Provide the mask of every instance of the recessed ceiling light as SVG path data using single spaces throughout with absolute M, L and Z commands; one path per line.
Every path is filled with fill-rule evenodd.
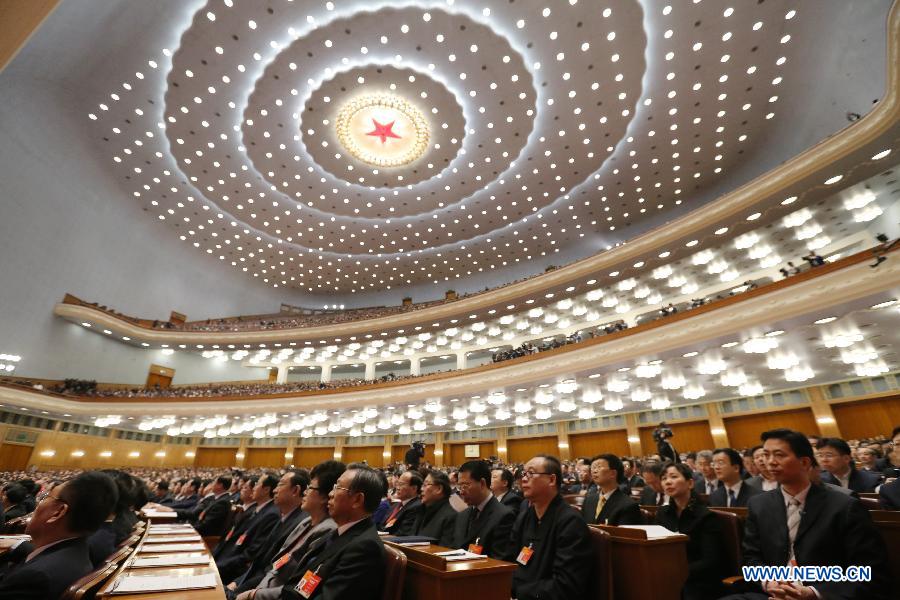
M 734 341 L 730 342 L 729 342 L 722 344 L 721 348 L 730 348 L 735 346 L 738 345 L 738 342 Z
M 693 351 L 682 354 L 682 357 L 688 358 L 696 356 L 699 354 L 697 351 Z
M 785 333 L 785 331 L 783 330 L 774 330 L 765 334 L 766 337 L 774 337 L 779 336 Z
M 834 316 L 829 316 L 831 317 L 827 317 L 816 320 L 814 324 L 822 325 L 820 324 L 826 324 L 834 321 L 838 318 Z
M 888 307 L 893 305 L 897 303 L 897 299 L 892 299 L 887 301 L 879 303 L 870 307 L 872 309 L 879 309 Z
M 727 232 L 728 232 L 728 227 L 722 227 L 713 232 L 717 235 L 721 235 Z

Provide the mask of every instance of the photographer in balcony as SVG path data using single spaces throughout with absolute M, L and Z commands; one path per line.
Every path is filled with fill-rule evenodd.
M 673 430 L 664 422 L 661 422 L 659 426 L 653 431 L 653 438 L 656 443 L 658 452 L 660 459 L 664 462 L 668 460 L 674 463 L 679 463 L 681 462 L 678 454 L 674 447 L 669 440 L 674 434 Z

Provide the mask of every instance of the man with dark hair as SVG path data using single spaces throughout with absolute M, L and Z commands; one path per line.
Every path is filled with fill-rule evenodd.
M 576 460 L 575 470 L 577 478 L 577 483 L 568 487 L 567 493 L 585 496 L 589 493 L 596 492 L 596 487 L 592 479 L 591 472 L 591 466 L 592 460 L 589 458 L 580 458 Z
M 562 470 L 558 458 L 547 455 L 537 455 L 525 464 L 522 482 L 523 494 L 530 504 L 519 513 L 511 533 L 511 542 L 505 560 L 515 561 L 518 567 L 513 574 L 512 597 L 521 600 L 587 598 L 590 590 L 590 572 L 593 555 L 587 526 L 582 518 L 567 505 L 560 492 Z M 621 495 L 614 483 L 615 491 Z
M 152 502 L 159 504 L 165 504 L 171 499 L 171 495 L 169 492 L 169 482 L 163 479 L 158 481 L 149 500 Z
M 232 526 L 228 532 L 221 540 L 213 553 L 222 581 L 232 581 L 247 569 L 253 559 L 263 548 L 271 532 L 279 520 L 279 511 L 273 502 L 274 490 L 279 480 L 274 474 L 268 473 L 258 480 L 253 489 L 251 499 L 253 503 L 251 516 Z
M 743 479 L 741 470 L 743 463 L 741 455 L 735 450 L 731 448 L 719 448 L 713 451 L 713 467 L 718 480 L 723 484 L 713 491 L 708 500 L 709 506 L 746 507 L 748 502 L 751 497 L 761 493 L 760 489 L 748 485 Z
M 28 513 L 23 503 L 27 493 L 26 489 L 18 483 L 9 483 L 4 486 L 0 497 L 6 522 L 23 516 Z M 8 533 L 5 524 L 2 533 Z
M 441 471 L 431 470 L 426 476 L 423 484 L 422 503 L 424 507 L 415 521 L 413 535 L 428 537 L 435 539 L 437 545 L 448 547 L 453 545 L 454 530 L 457 513 L 450 503 L 451 488 L 448 476 Z
M 201 486 L 201 481 L 198 477 L 183 483 L 181 498 L 165 505 L 173 510 L 189 510 L 196 506 L 200 499 L 199 494 Z
M 838 438 L 822 438 L 818 446 L 818 461 L 824 470 L 821 475 L 822 481 L 848 489 L 858 493 L 873 493 L 881 481 L 881 477 L 873 472 L 855 469 L 852 461 L 850 448 L 845 440 Z
M 640 474 L 640 465 L 637 459 L 629 457 L 623 457 L 622 460 L 625 478 L 623 484 L 620 486 L 625 493 L 630 496 L 632 488 L 643 488 L 646 484 Z
M 408 470 L 399 477 L 396 492 L 397 502 L 385 519 L 383 523 L 378 524 L 379 529 L 398 536 L 404 536 L 413 534 L 416 519 L 423 508 L 419 496 L 423 483 L 421 475 L 416 471 Z
M 493 494 L 502 505 L 507 506 L 512 512 L 517 515 L 523 499 L 513 488 L 514 484 L 514 478 L 512 472 L 504 468 L 496 468 L 491 471 L 491 490 Z
M 582 510 L 582 515 L 587 523 L 613 525 L 628 525 L 643 524 L 639 505 L 621 491 L 620 485 L 624 480 L 624 468 L 620 459 L 612 454 L 600 454 L 591 460 L 591 474 L 597 490 L 586 497 Z
M 293 600 L 317 598 L 365 600 L 380 600 L 384 586 L 385 568 L 384 547 L 371 517 L 381 500 L 382 483 L 375 470 L 365 465 L 351 464 L 339 478 L 329 496 L 329 514 L 338 527 L 334 532 L 317 540 L 298 562 L 296 569 L 283 589 L 282 600 Z
M 33 541 L 19 544 L 12 552 L 16 558 L 25 558 L 6 571 L 0 579 L 0 600 L 46 600 L 59 598 L 71 584 L 91 571 L 93 567 L 90 559 L 87 539 L 114 510 L 118 492 L 115 484 L 108 475 L 95 471 L 84 473 L 57 487 L 41 501 L 26 529 Z
M 200 536 L 221 536 L 224 532 L 225 525 L 231 509 L 231 500 L 229 491 L 232 481 L 231 477 L 225 476 L 219 476 L 214 481 L 211 488 L 212 499 L 202 511 L 197 516 L 195 527 Z
M 457 514 L 454 535 L 454 547 L 467 549 L 477 554 L 482 554 L 501 559 L 506 556 L 509 542 L 509 536 L 515 517 L 514 513 L 507 507 L 499 503 L 490 490 L 491 473 L 488 464 L 483 461 L 477 460 L 464 463 L 458 471 L 458 484 L 460 497 L 469 507 Z M 557 480 L 561 480 L 561 472 Z
M 747 485 L 752 486 L 763 491 L 769 491 L 777 488 L 777 482 L 770 474 L 766 465 L 766 460 L 763 445 L 758 445 L 750 449 L 759 474 L 746 480 Z
M 697 453 L 697 457 L 696 461 L 698 470 L 693 473 L 694 483 L 694 488 L 697 493 L 709 495 L 723 484 L 716 477 L 715 471 L 712 466 L 713 454 L 710 450 L 704 450 Z
M 640 498 L 640 505 L 655 505 L 660 506 L 668 503 L 668 498 L 662 490 L 661 479 L 662 469 L 660 464 L 655 462 L 646 462 L 642 468 L 642 476 L 645 482 L 645 486 L 642 491 Z
M 768 468 L 779 484 L 779 488 L 756 496 L 749 501 L 743 546 L 743 561 L 746 566 L 786 565 L 796 564 L 802 566 L 828 565 L 846 568 L 852 566 L 870 566 L 872 576 L 870 581 L 825 581 L 809 582 L 767 581 L 753 585 L 757 591 L 734 597 L 760 599 L 771 597 L 811 600 L 818 598 L 869 599 L 888 599 L 890 579 L 885 546 L 868 513 L 855 498 L 810 482 L 810 471 L 816 464 L 812 446 L 802 433 L 787 429 L 774 429 L 761 434 Z
M 239 593 L 254 589 L 272 566 L 273 561 L 288 536 L 300 521 L 307 516 L 300 508 L 305 491 L 311 481 L 305 471 L 289 470 L 280 479 L 275 487 L 273 502 L 279 512 L 279 519 L 268 535 L 246 571 L 232 582 L 227 585 L 227 589 Z
M 31 513 L 36 507 L 36 496 L 40 487 L 33 479 L 27 478 L 28 479 L 23 479 L 18 482 L 26 491 L 26 495 L 22 503 L 27 513 Z

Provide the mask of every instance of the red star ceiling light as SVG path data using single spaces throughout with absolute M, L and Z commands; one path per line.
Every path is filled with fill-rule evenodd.
M 407 165 L 421 157 L 429 147 L 429 129 L 423 113 L 407 101 L 397 96 L 388 94 L 374 94 L 356 97 L 341 108 L 335 120 L 335 125 L 338 139 L 350 155 L 360 161 L 377 167 L 398 167 Z

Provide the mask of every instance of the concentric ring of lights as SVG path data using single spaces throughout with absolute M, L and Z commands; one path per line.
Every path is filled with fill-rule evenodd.
M 427 149 L 430 135 L 428 124 L 423 114 L 414 106 L 402 98 L 387 94 L 376 94 L 357 97 L 344 105 L 336 117 L 335 126 L 338 139 L 347 151 L 360 161 L 376 166 L 388 168 L 407 165 L 419 159 Z M 364 149 L 356 140 L 350 125 L 351 120 L 361 111 L 368 108 L 383 108 L 399 112 L 411 122 L 415 131 L 415 139 L 409 149 L 398 158 L 385 158 Z

